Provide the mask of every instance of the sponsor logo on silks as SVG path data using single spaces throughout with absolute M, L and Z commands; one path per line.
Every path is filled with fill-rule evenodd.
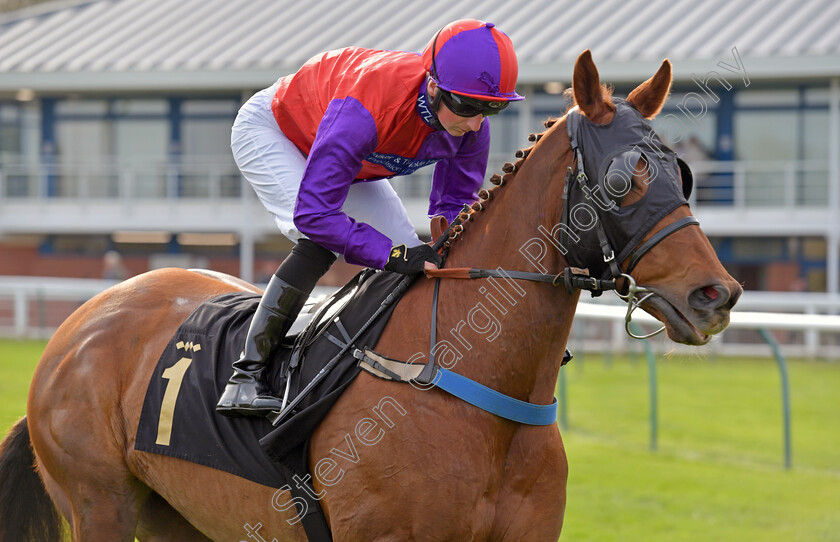
M 434 128 L 436 127 L 435 116 L 430 107 L 425 93 L 421 89 L 416 102 L 416 108 L 422 119 L 429 126 Z
M 417 160 L 393 154 L 387 154 L 374 152 L 367 155 L 364 159 L 369 162 L 375 164 L 380 165 L 397 175 L 408 175 L 423 167 L 436 163 L 440 159 L 429 159 Z

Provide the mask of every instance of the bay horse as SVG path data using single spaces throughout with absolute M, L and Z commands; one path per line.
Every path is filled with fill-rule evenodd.
M 114 286 L 84 304 L 61 325 L 47 346 L 31 384 L 26 415 L 5 440 L 0 463 L 4 487 L 0 496 L 0 540 L 57 540 L 60 517 L 66 518 L 76 542 L 239 540 L 306 541 L 300 522 L 295 524 L 290 494 L 191 462 L 133 449 L 144 394 L 158 358 L 182 321 L 201 303 L 226 292 L 259 290 L 243 281 L 219 273 L 169 269 L 149 272 Z M 566 502 L 567 458 L 557 425 L 525 425 L 497 417 L 434 388 L 423 390 L 360 373 L 311 436 L 309 467 L 334 541 L 489 540 L 556 541 L 560 535 Z M 439 278 L 438 335 L 447 339 L 452 370 L 514 398 L 542 405 L 550 405 L 580 292 L 532 281 L 479 279 L 471 282 Z M 534 249 L 519 250 L 538 239 L 546 240 L 538 264 L 555 273 L 567 266 L 567 256 L 542 234 L 562 223 L 567 169 L 576 161 L 567 129 L 568 114 L 552 122 L 496 183 L 465 215 L 466 220 L 451 237 L 447 266 L 535 271 Z M 699 346 L 725 328 L 742 287 L 724 270 L 704 233 L 693 221 L 678 230 L 669 226 L 692 215 L 684 202 L 663 216 L 639 241 L 640 245 L 666 231 L 636 264 L 631 277 L 650 292 L 640 306 L 662 322 L 671 340 Z M 430 350 L 431 303 L 435 280 L 419 279 L 400 300 L 377 345 L 377 352 L 404 361 Z M 597 127 L 608 127 L 617 115 L 616 103 L 600 80 L 589 50 L 575 61 L 572 92 L 578 113 Z M 650 119 L 660 111 L 671 88 L 671 65 L 666 59 L 653 77 L 636 88 L 625 101 L 642 116 Z M 381 424 L 378 441 L 360 440 L 359 427 L 386 398 L 391 403 L 390 425 Z M 655 184 L 639 169 L 620 204 L 645 209 L 645 194 Z M 631 257 L 617 262 L 627 271 Z M 326 472 L 322 458 L 332 458 Z

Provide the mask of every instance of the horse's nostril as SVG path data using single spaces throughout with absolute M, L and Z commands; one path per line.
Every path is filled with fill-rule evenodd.
M 708 297 L 712 301 L 716 300 L 719 296 L 719 292 L 712 286 L 707 286 L 702 289 L 702 293 Z
M 705 310 L 716 309 L 726 304 L 730 297 L 730 292 L 726 287 L 720 284 L 714 284 L 705 286 L 697 289 L 689 295 L 689 303 L 693 308 Z

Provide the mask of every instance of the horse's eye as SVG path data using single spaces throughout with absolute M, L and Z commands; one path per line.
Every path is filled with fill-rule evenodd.
M 693 187 L 693 174 L 688 164 L 680 158 L 677 158 L 677 162 L 679 167 L 682 183 L 682 191 L 686 200 L 690 199 Z
M 606 197 L 620 205 L 623 198 L 631 189 L 633 185 L 633 177 L 647 176 L 647 160 L 643 159 L 641 152 L 637 151 L 627 151 L 618 155 L 610 162 L 603 180 L 603 189 Z

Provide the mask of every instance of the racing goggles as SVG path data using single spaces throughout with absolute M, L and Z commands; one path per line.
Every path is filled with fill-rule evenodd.
M 489 116 L 497 114 L 509 105 L 509 101 L 485 101 L 446 91 L 438 87 L 443 103 L 455 114 L 462 117 L 473 117 L 478 115 Z

